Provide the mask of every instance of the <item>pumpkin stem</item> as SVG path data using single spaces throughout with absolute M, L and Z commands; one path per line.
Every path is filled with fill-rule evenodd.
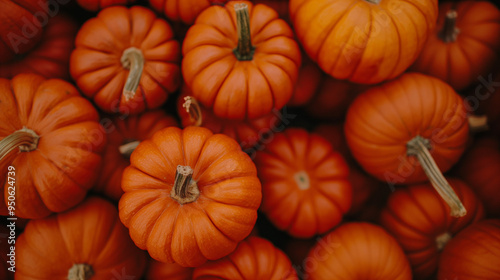
M 296 173 L 295 172 L 294 177 L 295 181 L 298 186 L 300 190 L 305 190 L 310 188 L 310 179 L 306 171 L 300 171 Z
M 251 40 L 250 23 L 250 18 L 247 4 L 242 3 L 240 4 L 235 4 L 234 7 L 236 14 L 236 19 L 238 39 L 238 46 L 233 51 L 233 52 L 239 61 L 245 61 L 252 60 L 255 48 L 252 44 Z
M 471 133 L 475 133 L 489 130 L 488 121 L 488 119 L 486 115 L 479 116 L 475 115 L 468 115 L 467 117 Z
M 119 146 L 119 150 L 121 155 L 129 159 L 132 153 L 137 147 L 140 143 L 140 141 L 132 141 Z
M 20 152 L 27 152 L 35 150 L 37 148 L 39 137 L 34 131 L 28 128 L 24 127 L 22 129 L 18 130 L 11 134 L 0 140 L 0 162 L 4 158 L 11 152 L 18 147 Z
M 184 97 L 184 102 L 182 105 L 183 109 L 184 107 L 186 111 L 189 114 L 191 122 L 195 124 L 192 125 L 200 127 L 202 125 L 202 121 L 203 121 L 202 117 L 201 108 L 199 104 L 195 98 L 191 96 L 188 96 Z
M 436 244 L 438 251 L 440 251 L 445 247 L 449 240 L 451 240 L 452 237 L 450 233 L 446 232 L 436 237 L 435 242 L 436 240 Z
M 121 59 L 122 67 L 126 69 L 130 70 L 125 84 L 123 90 L 123 94 L 126 101 L 127 101 L 134 97 L 136 92 L 139 85 L 143 70 L 144 64 L 144 58 L 141 50 L 134 47 L 130 47 L 123 52 Z
M 190 203 L 196 201 L 200 193 L 198 188 L 196 182 L 192 180 L 193 170 L 190 166 L 184 166 L 178 165 L 176 172 L 175 181 L 171 193 L 171 198 L 172 198 L 181 204 L 185 204 Z
M 456 41 L 457 37 L 457 36 L 460 32 L 460 30 L 456 27 L 457 11 L 452 9 L 447 12 L 446 15 L 443 28 L 440 33 L 439 36 L 443 41 L 447 43 Z
M 451 216 L 456 217 L 461 217 L 466 215 L 467 211 L 456 194 L 442 174 L 430 153 L 429 150 L 431 148 L 430 141 L 420 136 L 417 136 L 407 143 L 407 155 L 411 155 L 416 156 L 428 178 L 431 184 L 441 197 L 451 208 Z
M 75 264 L 69 269 L 67 279 L 70 280 L 89 280 L 94 274 L 94 272 L 91 266 L 87 264 Z
M 381 0 L 366 0 L 367 2 L 378 5 L 379 4 Z

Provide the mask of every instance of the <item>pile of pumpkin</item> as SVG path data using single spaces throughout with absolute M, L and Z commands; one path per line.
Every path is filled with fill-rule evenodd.
M 0 279 L 384 279 L 500 279 L 500 69 L 500 9 L 489 1 L 388 0 L 259 0 L 249 1 L 205 0 L 1 0 L 0 63 L 0 213 L 3 217 L 0 229 Z M 8 270 L 15 258 L 15 274 Z M 7 228 L 14 221 L 16 229 Z

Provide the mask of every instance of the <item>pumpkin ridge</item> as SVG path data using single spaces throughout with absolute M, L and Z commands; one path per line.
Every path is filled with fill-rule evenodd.
M 402 37 L 399 29 L 400 27 L 395 21 L 392 15 L 390 14 L 386 11 L 384 11 L 384 12 L 391 22 L 394 27 L 395 32 L 396 30 L 398 46 L 398 50 L 397 54 L 398 54 L 396 62 L 393 67 L 391 71 L 388 73 L 390 73 L 389 77 L 393 78 L 397 76 L 398 72 L 397 70 L 399 65 L 398 61 L 400 61 L 402 54 L 404 50 L 402 47 Z M 413 61 L 417 58 L 419 53 L 415 53 L 413 56 Z
M 284 70 L 281 66 L 274 63 L 270 61 L 266 61 L 266 63 L 268 63 L 276 67 L 282 71 L 288 78 L 290 82 L 294 80 L 287 71 Z M 277 94 L 275 94 L 275 90 L 274 92 L 270 86 L 270 91 L 273 97 L 273 101 L 272 108 L 276 108 L 275 107 L 277 103 L 276 98 L 277 100 Z M 267 81 L 268 85 L 270 85 L 268 79 L 264 79 Z M 284 57 L 286 58 L 288 57 L 282 56 L 280 57 Z M 293 91 L 292 93 L 289 95 L 293 95 Z M 293 60 L 291 60 L 292 62 L 293 64 Z M 266 75 L 263 76 L 266 77 Z
M 240 205 L 231 204 L 214 199 L 210 197 L 206 196 L 203 195 L 202 190 L 200 190 L 200 197 L 203 199 L 211 201 L 213 203 L 217 203 L 233 207 L 237 207 L 245 209 L 252 210 L 253 207 L 247 206 L 249 207 L 247 207 Z M 248 177 L 250 176 L 243 176 L 241 177 L 233 177 L 238 179 Z M 204 185 L 203 188 L 205 187 Z
M 258 64 L 255 64 L 255 67 L 259 72 L 262 76 L 266 83 L 268 87 L 272 97 L 272 108 L 275 108 L 277 102 L 276 101 L 276 94 L 275 94 L 273 89 L 268 79 L 265 78 L 266 76 L 262 70 L 261 67 L 262 67 L 260 63 L 256 63 Z M 248 117 L 248 113 L 247 111 L 247 115 Z M 280 66 L 279 69 L 281 69 Z
M 428 17 L 427 19 L 428 12 L 423 10 L 422 9 L 422 8 L 417 5 L 414 1 L 408 0 L 402 0 L 398 3 L 405 3 L 409 5 L 414 7 L 414 8 L 418 10 L 418 12 L 426 18 L 426 20 L 424 22 L 427 28 L 426 27 L 427 31 L 429 29 L 429 25 L 427 21 Z M 403 10 L 405 9 L 400 9 Z M 437 18 L 436 19 L 437 21 Z
M 282 229 L 283 230 L 289 232 L 297 223 L 297 218 L 299 215 L 301 211 L 300 211 L 303 205 L 305 200 L 300 197 L 298 199 L 297 205 L 293 214 L 291 217 L 290 221 L 291 221 L 288 226 Z M 282 205 L 283 201 L 283 199 L 281 202 Z
M 199 205 L 195 204 L 191 206 L 197 209 L 205 214 L 207 219 L 208 219 L 213 226 L 215 228 L 225 237 L 229 240 L 235 243 L 238 243 L 238 241 L 233 239 L 232 237 L 228 235 L 221 229 L 216 225 L 210 216 L 204 208 L 205 207 L 200 207 Z M 215 201 L 216 200 L 209 199 L 211 198 L 204 197 L 204 199 Z M 230 205 L 230 204 L 225 203 L 221 203 L 221 204 Z M 208 259 L 203 253 L 202 254 L 203 256 Z M 230 206 L 234 206 L 236 205 L 232 205 Z
M 322 196 L 339 210 L 338 212 L 344 214 L 345 212 L 342 208 L 337 201 L 336 201 L 329 195 L 324 192 L 323 188 L 317 187 L 315 188 L 313 188 L 316 192 Z M 344 181 L 348 182 L 347 180 Z
M 367 49 L 367 47 L 373 28 L 372 29 L 373 23 L 373 10 L 371 9 L 369 9 L 370 18 L 369 18 L 368 22 L 370 22 L 370 27 L 368 31 L 365 35 L 366 35 L 366 40 L 364 40 L 364 43 L 362 47 L 362 50 L 358 57 L 360 58 L 357 64 L 349 74 L 348 76 L 350 77 L 355 76 L 361 64 L 362 59 Z M 365 0 L 367 1 L 369 0 Z
M 435 228 L 441 228 L 445 227 L 441 224 L 435 224 L 433 220 L 426 209 L 421 203 L 418 199 L 417 201 L 415 194 L 411 190 L 405 189 L 408 194 L 409 199 L 413 202 L 412 204 L 416 206 L 419 210 L 419 211 L 425 218 L 427 222 Z M 423 236 L 431 237 L 435 238 L 435 233 L 431 232 L 421 232 Z M 447 212 L 445 208 L 444 216 L 447 218 L 452 216 L 446 214 L 448 211 Z M 458 196 L 461 201 L 463 199 L 462 198 L 458 192 L 457 191 L 457 196 Z M 444 207 L 443 203 L 438 204 Z M 451 188 L 454 190 L 455 192 L 455 188 Z

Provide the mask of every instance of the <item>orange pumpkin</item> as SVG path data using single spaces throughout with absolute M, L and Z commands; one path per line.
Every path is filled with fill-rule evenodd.
M 443 252 L 440 260 L 439 267 L 438 280 L 447 280 L 451 279 L 470 280 L 482 279 L 487 280 L 495 280 L 500 278 L 500 219 L 489 219 L 471 225 L 463 230 L 453 238 Z
M 125 227 L 120 223 L 116 207 L 110 203 L 100 198 L 90 197 L 77 207 L 65 212 L 45 218 L 30 221 L 24 231 L 18 238 L 16 242 L 16 279 L 58 279 L 79 280 L 102 279 L 115 279 L 120 276 L 138 279 L 142 276 L 146 265 L 146 254 L 135 246 L 128 235 Z
M 292 97 L 288 103 L 288 105 L 293 106 L 302 106 L 308 103 L 320 87 L 325 76 L 319 67 L 311 60 L 306 56 L 302 55 L 303 59 L 302 64 L 299 70 L 298 78 L 294 90 Z
M 322 238 L 318 240 L 317 244 L 312 248 L 308 256 L 304 261 L 303 265 L 306 273 L 305 279 L 320 280 L 338 280 L 342 279 L 359 280 L 365 279 L 376 280 L 408 280 L 412 279 L 411 270 L 407 259 L 396 240 L 383 229 L 379 226 L 373 224 L 362 222 L 350 222 L 342 225 Z
M 488 216 L 500 218 L 500 197 L 498 194 L 500 191 L 500 145 L 499 141 L 491 137 L 482 137 L 475 140 L 472 147 L 466 152 L 457 165 L 455 170 L 455 174 L 466 182 L 474 191 L 483 202 Z
M 60 14 L 50 19 L 44 29 L 41 42 L 23 56 L 19 56 L 7 63 L 0 64 L 0 77 L 10 79 L 16 75 L 23 73 L 32 73 L 41 75 L 47 78 L 58 78 L 68 80 L 70 79 L 69 70 L 69 63 L 70 55 L 74 48 L 74 40 L 79 27 L 75 21 L 67 15 Z
M 448 85 L 437 78 L 415 73 L 407 73 L 392 81 L 373 87 L 357 97 L 348 110 L 345 123 L 345 135 L 349 146 L 354 157 L 367 172 L 392 186 L 399 184 L 409 184 L 430 180 L 436 190 L 452 209 L 451 216 L 462 216 L 466 215 L 466 210 L 441 172 L 446 172 L 460 157 L 464 151 L 467 143 L 469 130 L 466 111 L 462 98 Z
M 4 207 L 15 198 L 15 216 L 32 219 L 45 217 L 53 212 L 62 212 L 79 204 L 85 197 L 87 192 L 96 181 L 101 162 L 101 155 L 106 142 L 106 137 L 99 124 L 99 116 L 93 105 L 80 95 L 75 87 L 67 82 L 57 79 L 46 79 L 34 74 L 19 74 L 11 80 L 0 79 L 0 170 L 7 170 L 11 166 L 9 172 L 0 172 L 1 196 Z M 14 182 L 17 187 L 14 196 L 9 182 Z
M 216 116 L 229 119 L 255 119 L 269 114 L 273 109 L 280 110 L 291 98 L 301 62 L 301 56 L 299 47 L 295 40 L 291 29 L 284 20 L 280 19 L 274 10 L 264 5 L 254 5 L 247 1 L 230 1 L 224 6 L 212 6 L 203 11 L 198 17 L 195 23 L 189 30 L 183 43 L 183 52 L 182 71 L 186 84 L 192 91 L 194 97 L 207 108 L 212 110 Z
M 277 11 L 279 17 L 289 22 L 289 0 L 252 0 L 253 3 L 258 4 L 263 4 L 268 6 Z
M 4 63 L 13 59 L 18 55 L 24 54 L 32 49 L 42 40 L 43 28 L 49 17 L 47 14 L 48 0 L 0 0 L 0 6 L 2 8 L 0 12 L 0 23 L 2 26 L 0 33 L 0 63 Z
M 135 2 L 137 0 L 76 0 L 76 1 L 80 7 L 84 8 L 86 10 L 94 12 L 99 11 L 103 9 L 111 6 L 120 5 L 127 5 Z
M 183 267 L 175 263 L 164 263 L 151 259 L 145 275 L 145 280 L 192 280 L 193 268 Z
M 168 263 L 175 262 L 182 266 L 191 267 L 199 266 L 208 260 L 214 260 L 224 257 L 233 251 L 239 242 L 249 235 L 257 220 L 257 209 L 261 203 L 262 193 L 255 166 L 249 156 L 243 152 L 237 142 L 224 134 L 214 134 L 204 127 L 188 127 L 182 130 L 173 126 L 157 131 L 149 140 L 142 141 L 131 155 L 131 165 L 123 171 L 122 186 L 124 193 L 119 202 L 120 219 L 129 230 L 132 238 L 138 247 L 149 252 L 154 259 Z
M 437 0 L 408 1 L 390 0 L 368 0 L 364 1 L 350 0 L 331 1 L 327 0 L 290 0 L 290 16 L 298 38 L 307 53 L 323 70 L 334 78 L 364 84 L 375 84 L 386 80 L 395 78 L 405 71 L 416 59 L 422 49 L 429 34 L 433 31 L 437 19 L 438 7 Z
M 296 272 L 289 259 L 281 250 L 277 248 L 270 242 L 265 239 L 257 237 L 250 237 L 240 243 L 234 252 L 220 260 L 208 262 L 194 270 L 193 276 L 193 280 L 210 279 L 225 279 L 229 280 L 258 279 L 269 279 L 298 280 Z
M 117 202 L 123 193 L 121 186 L 122 173 L 125 168 L 130 165 L 130 155 L 140 142 L 149 138 L 156 132 L 166 127 L 174 126 L 178 126 L 177 120 L 170 116 L 161 110 L 155 110 L 136 115 L 125 117 L 114 117 L 110 118 L 106 117 L 100 120 L 106 134 L 107 133 L 108 142 L 103 155 L 103 162 L 106 162 L 101 169 L 98 179 L 92 190 L 107 196 Z
M 460 1 L 456 3 L 450 2 L 440 3 L 438 21 L 434 32 L 429 37 L 426 44 L 411 69 L 415 71 L 434 76 L 444 81 L 457 90 L 461 90 L 476 82 L 478 77 L 489 74 L 500 58 L 500 10 L 492 3 L 488 1 Z
M 149 0 L 151 7 L 158 12 L 164 15 L 172 21 L 180 21 L 188 25 L 192 25 L 197 17 L 200 13 L 211 5 L 211 0 Z
M 387 204 L 380 217 L 380 223 L 387 231 L 395 237 L 405 252 L 412 267 L 414 279 L 434 279 L 437 271 L 440 254 L 442 250 L 453 236 L 469 225 L 478 221 L 484 217 L 483 205 L 470 188 L 460 180 L 451 178 L 447 180 L 451 185 L 468 211 L 467 215 L 459 218 L 450 218 L 450 210 L 433 189 L 431 184 L 414 185 L 403 189 L 396 190 L 390 197 Z
M 70 64 L 71 75 L 84 95 L 92 99 L 99 108 L 108 113 L 137 114 L 146 110 L 160 107 L 172 92 L 176 91 L 180 85 L 180 45 L 173 37 L 171 26 L 164 20 L 157 17 L 152 11 L 140 6 L 136 6 L 129 8 L 116 6 L 104 9 L 94 18 L 90 19 L 83 24 L 77 35 L 75 43 L 76 47 L 71 55 Z
M 249 120 L 237 120 L 225 119 L 215 116 L 213 112 L 197 102 L 197 100 L 191 95 L 191 91 L 184 85 L 181 94 L 178 100 L 178 111 L 183 127 L 192 126 L 201 126 L 209 129 L 214 133 L 221 133 L 229 136 L 237 141 L 244 150 L 250 150 L 255 146 L 262 143 L 264 137 L 279 125 L 281 114 L 278 110 L 267 115 L 257 119 Z
M 352 195 L 351 185 L 348 179 L 349 168 L 341 155 L 332 148 L 331 144 L 319 135 L 311 134 L 304 130 L 291 128 L 276 134 L 263 150 L 256 153 L 255 162 L 262 185 L 263 198 L 261 210 L 277 228 L 285 231 L 295 237 L 306 238 L 329 231 L 341 222 L 344 214 L 348 211 L 351 205 Z

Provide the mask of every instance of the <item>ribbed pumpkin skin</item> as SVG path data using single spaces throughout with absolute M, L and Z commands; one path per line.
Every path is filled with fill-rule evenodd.
M 233 253 L 219 260 L 215 261 L 209 262 L 195 269 L 193 275 L 193 280 L 212 279 L 243 280 L 247 279 L 294 280 L 298 280 L 296 272 L 290 260 L 282 251 L 277 248 L 270 242 L 265 239 L 257 237 L 250 237 L 240 243 Z
M 47 216 L 53 212 L 61 212 L 75 206 L 85 198 L 87 192 L 96 181 L 101 162 L 102 154 L 106 141 L 106 137 L 98 123 L 99 119 L 98 113 L 89 101 L 82 97 L 74 86 L 62 80 L 56 79 L 47 80 L 36 74 L 19 74 L 11 80 L 0 79 L 0 140 L 21 129 L 25 126 L 40 136 L 36 150 L 25 152 L 12 152 L 0 162 L 0 170 L 6 170 L 10 164 L 15 167 L 16 192 L 15 213 L 17 217 L 33 219 Z M 7 204 L 8 189 L 7 172 L 0 172 L 0 179 L 3 205 Z
M 460 218 L 454 218 L 450 216 L 450 210 L 448 206 L 440 197 L 430 184 L 414 185 L 397 190 L 390 196 L 387 205 L 380 216 L 380 223 L 387 231 L 395 237 L 405 252 L 412 267 L 414 279 L 432 279 L 437 271 L 441 250 L 437 245 L 437 238 L 441 235 L 447 233 L 453 236 L 468 226 L 484 218 L 484 209 L 482 203 L 468 186 L 458 179 L 448 178 L 448 181 L 455 191 L 467 210 L 467 215 Z
M 42 22 L 33 14 L 42 13 L 48 17 L 44 10 L 47 6 L 47 0 L 0 0 L 0 7 L 2 7 L 0 14 L 0 23 L 2 26 L 0 33 L 0 63 L 4 63 L 13 59 L 19 54 L 24 54 L 32 49 L 42 40 L 43 32 Z
M 460 279 L 461 280 L 475 280 L 479 279 L 490 280 L 500 279 L 500 219 L 489 219 L 473 224 L 462 231 L 453 238 L 443 252 L 439 265 L 438 280 Z
M 218 6 L 212 6 L 203 11 L 198 17 L 186 35 L 182 48 L 183 57 L 182 64 L 182 71 L 185 82 L 192 91 L 195 98 L 206 107 L 213 110 L 216 116 L 224 118 L 241 120 L 258 118 L 270 113 L 274 109 L 280 110 L 291 98 L 301 63 L 301 55 L 299 47 L 294 38 L 292 30 L 286 22 L 278 17 L 276 11 L 262 4 L 254 5 L 248 1 L 230 1 L 224 7 Z M 233 51 L 238 45 L 238 34 L 236 26 L 236 18 L 234 6 L 243 3 L 247 4 L 250 18 L 250 32 L 251 42 L 255 49 L 252 60 L 244 61 L 239 61 Z
M 247 120 L 238 120 L 226 119 L 218 117 L 209 109 L 205 108 L 201 103 L 199 105 L 202 116 L 202 121 L 201 126 L 209 129 L 214 133 L 222 133 L 234 139 L 239 143 L 243 150 L 250 149 L 264 141 L 264 138 L 271 133 L 273 129 L 277 129 L 279 126 L 281 114 L 277 110 L 257 119 Z M 194 125 L 196 125 L 196 120 L 192 119 L 189 114 L 183 106 L 184 98 L 193 94 L 187 86 L 182 86 L 182 92 L 177 102 L 178 113 L 183 127 Z
M 466 152 L 457 165 L 455 174 L 466 182 L 473 190 L 483 202 L 487 212 L 487 216 L 491 217 L 500 218 L 500 197 L 498 194 L 500 191 L 500 143 L 495 138 L 485 138 L 476 139 L 472 147 Z
M 120 5 L 124 5 L 122 6 L 128 5 L 135 2 L 137 0 L 76 0 L 79 6 L 80 6 L 86 10 L 95 12 L 111 6 Z
M 341 222 L 344 214 L 350 209 L 352 198 L 352 187 L 348 179 L 349 173 L 349 168 L 341 154 L 334 150 L 329 142 L 319 135 L 309 133 L 302 129 L 291 128 L 275 135 L 271 142 L 267 143 L 263 151 L 258 151 L 255 160 L 259 177 L 262 183 L 263 195 L 261 210 L 277 228 L 287 231 L 292 236 L 306 238 L 325 233 Z
M 326 75 L 325 75 L 317 65 L 317 64 L 308 58 L 303 54 L 302 66 L 300 67 L 297 81 L 295 85 L 293 94 L 290 100 L 287 105 L 292 106 L 302 106 L 308 103 L 321 85 Z
M 407 73 L 394 80 L 372 88 L 357 97 L 348 110 L 345 123 L 345 133 L 348 144 L 354 157 L 366 171 L 381 180 L 394 184 L 406 184 L 427 181 L 426 176 L 415 156 L 408 156 L 406 144 L 417 135 L 430 140 L 431 147 L 430 152 L 441 172 L 446 172 L 459 158 L 465 149 L 468 136 L 469 127 L 466 117 L 466 111 L 462 98 L 448 85 L 436 78 L 414 73 Z
M 76 21 L 66 15 L 60 14 L 50 19 L 44 29 L 42 38 L 40 44 L 36 46 L 22 57 L 19 57 L 7 63 L 0 65 L 0 77 L 10 79 L 16 75 L 24 73 L 32 73 L 44 76 L 46 78 L 58 78 L 68 80 L 70 79 L 69 70 L 69 63 L 70 55 L 74 48 L 74 41 L 79 27 Z
M 397 77 L 413 63 L 424 45 L 428 35 L 433 31 L 437 19 L 438 7 L 437 0 L 412 1 L 390 0 L 381 0 L 379 4 L 373 4 L 368 1 L 346 0 L 335 1 L 325 0 L 290 0 L 290 15 L 298 38 L 308 55 L 327 73 L 337 79 L 346 79 L 352 82 L 366 84 L 374 84 Z
M 379 226 L 368 223 L 360 222 L 352 222 L 342 225 L 322 238 L 311 250 L 304 262 L 306 273 L 305 279 L 316 280 L 339 280 L 343 279 L 358 280 L 385 280 L 389 279 L 398 280 L 412 280 L 411 270 L 405 255 L 396 240 L 383 229 Z
M 152 8 L 166 17 L 172 21 L 179 21 L 189 25 L 193 24 L 196 18 L 200 13 L 211 5 L 211 0 L 148 0 Z
M 102 193 L 117 202 L 123 193 L 121 186 L 122 174 L 124 169 L 131 164 L 128 157 L 120 153 L 120 146 L 133 141 L 142 141 L 148 139 L 156 132 L 164 128 L 172 126 L 178 126 L 177 120 L 171 116 L 167 115 L 163 110 L 154 110 L 145 112 L 139 115 L 133 115 L 125 118 L 119 117 L 101 119 L 101 123 L 106 126 L 105 131 L 108 135 L 108 142 L 103 155 L 103 162 L 107 162 L 103 166 L 99 174 L 99 178 L 93 188 L 94 191 Z
M 126 229 L 119 220 L 116 207 L 107 201 L 100 198 L 90 197 L 77 207 L 65 212 L 42 219 L 33 220 L 29 222 L 24 231 L 18 238 L 16 242 L 16 279 L 43 280 L 49 279 L 58 280 L 68 279 L 68 272 L 74 264 L 87 264 L 91 266 L 94 273 L 92 280 L 99 280 L 112 279 L 124 274 L 139 280 L 143 273 L 146 265 L 146 254 L 135 246 L 131 240 Z
M 457 90 L 461 90 L 477 81 L 478 77 L 488 75 L 499 59 L 500 45 L 500 10 L 492 3 L 488 1 L 458 1 L 456 4 L 452 2 L 444 2 L 439 5 L 439 15 L 436 29 L 429 37 L 419 57 L 411 67 L 412 71 L 424 73 L 441 79 Z M 456 41 L 447 43 L 441 39 L 439 34 L 443 28 L 446 13 L 454 7 L 457 13 L 456 28 L 460 29 Z
M 103 9 L 95 18 L 91 18 L 83 24 L 77 35 L 75 42 L 76 47 L 70 57 L 70 73 L 83 94 L 92 99 L 99 108 L 108 113 L 137 114 L 149 109 L 155 109 L 164 104 L 171 93 L 177 90 L 180 85 L 180 43 L 176 41 L 171 27 L 167 21 L 156 16 L 153 11 L 143 7 L 137 6 L 129 8 L 116 6 Z M 134 47 L 140 50 L 144 57 L 144 67 L 136 93 L 133 97 L 127 98 L 122 92 L 130 71 L 122 66 L 121 58 L 125 50 Z
M 119 203 L 120 220 L 129 228 L 132 239 L 139 248 L 147 250 L 154 259 L 164 262 L 175 262 L 183 266 L 196 267 L 207 261 L 222 258 L 234 250 L 239 242 L 249 235 L 257 220 L 257 211 L 262 199 L 261 186 L 257 176 L 255 165 L 247 154 L 243 153 L 238 143 L 229 137 L 221 134 L 214 134 L 204 127 L 188 127 L 182 130 L 174 126 L 157 131 L 149 140 L 142 141 L 131 155 L 131 165 L 123 172 L 122 188 L 125 192 Z M 190 166 L 194 171 L 192 179 L 197 184 L 200 194 L 196 201 L 182 205 L 171 197 L 171 192 L 175 179 L 177 165 Z
M 153 259 L 149 261 L 149 265 L 145 274 L 145 280 L 192 280 L 193 268 L 183 267 L 175 263 L 163 263 Z

